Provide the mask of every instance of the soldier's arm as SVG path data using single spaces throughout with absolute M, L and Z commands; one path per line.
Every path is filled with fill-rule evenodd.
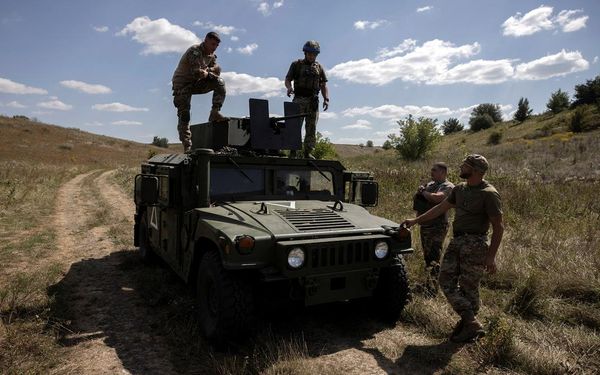
M 326 111 L 327 111 L 329 103 L 329 97 L 328 88 L 325 81 L 320 85 L 321 91 L 321 93 L 323 97 L 323 110 Z
M 292 84 L 290 79 L 286 77 L 285 82 L 285 86 L 287 90 L 287 95 L 288 97 L 292 95 L 294 92 L 293 87 L 292 89 Z
M 203 79 L 207 77 L 208 73 L 207 69 L 204 65 L 199 57 L 191 52 L 191 48 L 185 53 L 189 55 L 188 56 L 189 65 L 192 76 L 197 80 Z
M 495 259 L 503 234 L 504 229 L 503 226 L 502 215 L 500 215 L 489 217 L 490 222 L 492 226 L 492 235 L 488 252 L 486 257 L 485 266 L 486 271 L 492 274 L 496 272 L 496 266 Z
M 210 73 L 216 76 L 220 76 L 221 72 L 221 67 L 216 63 L 215 63 L 207 69 L 209 73 Z
M 414 219 L 407 219 L 401 224 L 407 226 L 405 227 L 410 227 L 416 224 L 419 224 L 423 222 L 431 220 L 445 213 L 451 208 L 455 207 L 455 205 L 449 202 L 447 199 L 444 200 L 423 214 L 419 216 Z
M 437 192 L 433 193 L 423 190 L 422 193 L 423 197 L 429 201 L 436 204 L 441 202 L 446 198 L 447 194 L 443 192 Z

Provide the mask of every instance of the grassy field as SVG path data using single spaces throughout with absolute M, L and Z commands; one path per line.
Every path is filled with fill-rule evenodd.
M 458 182 L 458 165 L 466 153 L 476 152 L 484 154 L 492 164 L 487 179 L 498 189 L 504 201 L 505 235 L 498 256 L 498 273 L 483 280 L 481 317 L 490 333 L 479 342 L 453 355 L 439 371 L 449 373 L 537 373 L 541 374 L 596 373 L 600 367 L 600 205 L 597 192 L 600 185 L 600 157 L 596 151 L 600 138 L 600 131 L 574 134 L 564 129 L 569 113 L 554 116 L 542 115 L 522 124 L 504 123 L 492 129 L 473 134 L 463 132 L 445 137 L 429 159 L 416 162 L 400 161 L 392 150 L 337 148 L 347 168 L 373 171 L 380 185 L 380 204 L 372 212 L 399 222 L 414 215 L 410 206 L 415 188 L 427 179 L 431 162 L 441 160 L 451 165 L 450 180 Z M 160 149 L 135 143 L 23 120 L 0 118 L 0 127 L 5 143 L 0 152 L 0 234 L 4 240 L 0 246 L 0 374 L 48 373 L 60 363 L 65 350 L 60 341 L 67 325 L 61 312 L 69 306 L 58 306 L 48 287 L 62 280 L 65 264 L 41 262 L 58 246 L 52 218 L 58 188 L 77 174 L 94 170 L 118 169 L 113 178 L 128 194 L 141 160 Z M 131 264 L 123 264 L 123 269 L 136 275 L 136 288 L 148 305 L 152 306 L 161 324 L 154 328 L 169 337 L 174 360 L 180 359 L 179 372 L 306 374 L 337 371 L 320 361 L 319 340 L 280 329 L 268 330 L 233 353 L 220 353 L 207 350 L 193 317 L 193 300 L 167 269 L 153 267 L 150 274 L 131 256 Z M 442 296 L 429 300 L 416 292 L 399 325 L 441 342 L 448 334 L 456 318 Z M 368 345 L 381 356 L 392 362 L 401 357 L 391 329 L 381 338 L 375 337 Z M 425 281 L 420 243 L 413 241 L 417 252 L 408 258 L 409 271 L 414 285 Z M 116 245 L 133 251 L 130 233 L 120 225 L 108 233 Z M 110 223 L 110 214 L 105 206 L 98 205 L 88 226 Z M 324 321 L 336 335 L 353 324 L 352 319 L 342 320 L 336 324 Z M 494 146 L 486 144 L 490 132 L 499 130 L 503 133 L 502 143 Z M 427 361 L 432 359 L 415 355 L 412 359 Z M 89 194 L 97 194 L 95 187 L 89 186 Z M 185 365 L 183 358 L 196 358 Z M 418 227 L 412 237 L 418 238 Z

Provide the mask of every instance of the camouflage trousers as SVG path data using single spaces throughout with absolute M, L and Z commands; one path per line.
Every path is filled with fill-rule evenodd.
M 426 226 L 420 226 L 420 233 L 421 243 L 423 250 L 424 260 L 427 273 L 427 288 L 433 294 L 437 294 L 438 290 L 438 280 L 440 269 L 440 259 L 442 251 L 442 247 L 447 233 L 448 228 L 448 224 L 436 224 L 438 225 Z
M 487 239 L 487 235 L 463 235 L 458 237 L 454 237 L 447 248 L 442 261 L 439 279 L 440 286 L 448 301 L 456 312 L 460 315 L 466 311 L 471 311 L 475 315 L 479 312 L 480 302 L 479 291 L 480 281 L 484 273 L 484 264 L 488 249 Z
M 191 133 L 189 125 L 190 119 L 191 99 L 194 94 L 203 94 L 213 91 L 212 102 L 212 108 L 216 110 L 220 110 L 225 100 L 226 92 L 225 83 L 222 78 L 218 78 L 210 80 L 205 79 L 194 82 L 180 88 L 173 88 L 173 94 L 174 98 L 173 101 L 174 105 L 177 109 L 179 138 L 185 149 L 191 148 Z
M 316 126 L 319 116 L 319 103 L 318 98 L 310 97 L 302 97 L 294 96 L 293 102 L 298 104 L 300 108 L 300 113 L 308 113 L 304 120 L 305 127 L 304 150 L 305 154 L 311 153 L 314 149 L 316 144 Z

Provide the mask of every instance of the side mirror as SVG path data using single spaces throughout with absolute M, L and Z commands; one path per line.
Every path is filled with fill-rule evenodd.
M 141 175 L 139 180 L 140 184 L 140 191 L 139 197 L 140 199 L 140 203 L 148 205 L 153 205 L 158 202 L 159 194 L 159 181 L 158 177 L 152 176 L 145 176 Z
M 377 205 L 378 201 L 378 183 L 371 181 L 360 182 L 361 205 L 364 206 L 373 207 Z

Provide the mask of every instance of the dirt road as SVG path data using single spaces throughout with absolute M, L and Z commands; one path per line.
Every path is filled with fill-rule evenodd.
M 228 372 L 226 363 L 231 359 L 228 353 L 216 353 L 199 337 L 194 315 L 193 298 L 166 267 L 142 265 L 131 243 L 134 207 L 132 200 L 111 179 L 111 171 L 93 171 L 76 177 L 61 187 L 57 201 L 55 224 L 59 243 L 58 250 L 45 261 L 64 263 L 65 277 L 52 288 L 58 304 L 65 309 L 54 313 L 64 317 L 67 331 L 62 341 L 67 353 L 61 366 L 54 371 L 59 374 L 160 374 Z M 393 327 L 384 326 L 359 311 L 349 311 L 345 304 L 312 309 L 268 325 L 274 338 L 284 340 L 290 335 L 301 336 L 306 342 L 308 357 L 302 360 L 306 366 L 331 373 L 358 374 L 390 374 L 437 373 L 448 363 L 458 348 L 423 335 L 415 328 L 400 324 Z M 240 348 L 243 354 L 255 349 Z

